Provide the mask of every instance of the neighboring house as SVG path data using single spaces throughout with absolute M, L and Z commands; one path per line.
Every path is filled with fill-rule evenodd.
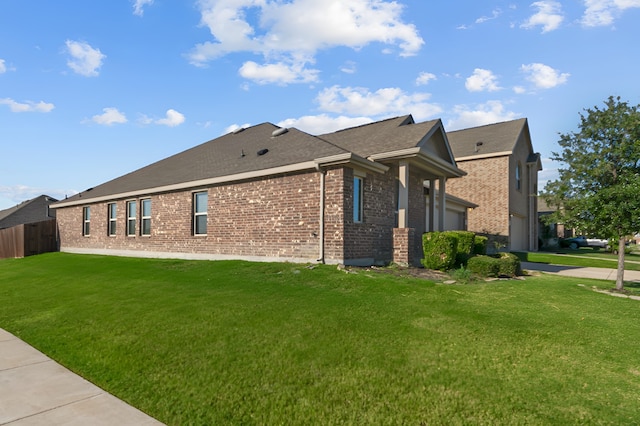
M 50 209 L 50 205 L 57 200 L 44 194 L 33 199 L 21 203 L 11 208 L 0 211 L 0 258 L 18 258 L 58 250 L 55 214 L 55 210 Z
M 527 118 L 446 133 L 458 166 L 468 174 L 460 179 L 452 180 L 447 186 L 447 193 L 479 205 L 468 213 L 468 230 L 487 235 L 502 247 L 508 250 L 525 250 L 534 251 L 538 249 L 538 218 L 537 209 L 538 171 L 542 170 L 540 155 L 533 150 Z
M 421 239 L 423 232 L 436 229 L 436 216 L 444 226 L 446 210 L 446 184 L 465 174 L 457 166 L 440 119 L 417 124 L 410 115 L 317 136 L 267 123 L 235 131 L 56 203 L 61 250 L 69 252 L 209 259 L 235 259 L 338 263 L 361 265 L 391 262 L 416 264 L 422 256 Z M 439 191 L 425 192 L 425 181 L 433 189 L 438 182 Z M 445 208 L 436 210 L 436 204 Z
M 13 207 L 4 210 L 0 210 L 0 229 L 9 228 L 18 225 L 39 222 L 55 218 L 55 210 L 49 208 L 50 205 L 58 200 L 46 195 L 40 195 L 40 196 L 23 202 Z
M 538 248 L 546 248 L 557 247 L 559 239 L 572 237 L 573 233 L 571 229 L 565 229 L 564 224 L 556 223 L 546 223 L 544 219 L 545 217 L 550 215 L 556 211 L 556 208 L 550 207 L 542 197 L 538 197 L 538 212 L 539 234 L 542 246 Z

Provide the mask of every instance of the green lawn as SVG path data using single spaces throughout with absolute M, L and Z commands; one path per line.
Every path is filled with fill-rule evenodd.
M 590 248 L 584 248 L 577 250 L 559 250 L 555 252 L 540 251 L 538 252 L 518 252 L 514 253 L 523 261 L 573 266 L 578 266 L 608 268 L 617 269 L 617 255 L 598 250 L 594 250 Z M 625 270 L 640 270 L 640 256 L 636 254 L 627 254 L 625 257 Z
M 547 276 L 465 285 L 447 285 L 365 270 L 349 274 L 330 266 L 308 267 L 292 264 L 135 259 L 55 253 L 0 261 L 0 325 L 86 378 L 167 424 L 571 424 L 634 424 L 640 417 L 640 302 L 596 293 L 589 289 L 593 281 Z

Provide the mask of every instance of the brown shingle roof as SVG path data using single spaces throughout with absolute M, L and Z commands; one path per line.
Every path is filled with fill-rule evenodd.
M 424 138 L 440 121 L 435 120 L 419 123 L 415 123 L 411 115 L 406 115 L 346 129 L 331 133 L 318 136 L 349 150 L 360 156 L 366 158 L 372 155 L 387 152 L 416 147 L 422 142 Z
M 519 137 L 527 124 L 527 119 L 523 118 L 515 120 L 476 127 L 457 131 L 447 132 L 448 139 L 452 150 L 456 160 L 463 158 L 477 156 L 482 156 L 507 152 L 512 152 Z
M 348 153 L 348 151 L 296 129 L 290 129 L 285 133 L 275 137 L 271 134 L 280 128 L 270 123 L 264 123 L 240 131 L 227 134 L 112 180 L 62 201 L 61 203 L 72 202 L 81 199 L 86 200 L 119 194 L 125 194 L 146 189 L 157 188 L 214 178 L 268 169 L 305 162 L 318 158 Z M 261 156 L 258 152 L 267 149 L 266 153 Z

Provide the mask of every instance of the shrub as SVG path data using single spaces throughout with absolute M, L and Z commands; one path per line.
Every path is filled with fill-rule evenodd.
M 457 243 L 456 266 L 466 265 L 468 260 L 474 253 L 474 242 L 476 237 L 474 232 L 467 231 L 447 231 L 446 234 L 453 236 L 457 239 Z
M 499 276 L 506 276 L 513 277 L 521 274 L 521 264 L 520 259 L 516 255 L 511 253 L 501 252 L 499 255 Z
M 467 267 L 472 273 L 485 277 L 491 277 L 506 276 L 513 277 L 521 274 L 521 265 L 520 261 L 516 255 L 502 252 L 494 256 L 478 255 L 469 259 Z
M 473 273 L 483 277 L 497 277 L 500 269 L 499 264 L 499 260 L 493 257 L 488 256 L 484 255 L 478 255 L 469 259 L 467 266 L 468 269 Z
M 473 254 L 480 255 L 486 255 L 487 251 L 487 249 L 488 237 L 484 236 L 476 235 L 474 239 Z
M 422 260 L 423 266 L 428 269 L 446 271 L 453 268 L 456 260 L 457 246 L 457 238 L 445 232 L 431 232 L 423 234 L 423 250 L 424 256 Z

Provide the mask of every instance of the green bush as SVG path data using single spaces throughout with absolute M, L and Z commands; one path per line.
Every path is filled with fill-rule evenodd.
M 473 257 L 468 260 L 467 268 L 473 273 L 480 276 L 485 277 L 497 277 L 500 271 L 499 260 L 493 257 L 488 256 L 484 255 L 478 255 Z
M 506 276 L 513 277 L 521 274 L 521 264 L 519 258 L 514 254 L 502 252 L 494 256 L 478 255 L 469 259 L 467 267 L 472 273 L 485 277 L 493 277 Z
M 423 266 L 428 269 L 446 271 L 452 269 L 456 263 L 457 245 L 458 241 L 456 237 L 446 232 L 430 232 L 423 234 L 423 252 L 424 256 L 422 260 Z
M 456 266 L 466 265 L 468 260 L 474 253 L 474 242 L 476 237 L 474 232 L 469 231 L 446 231 L 445 233 L 448 235 L 454 236 L 457 240 Z
M 516 255 L 511 253 L 501 252 L 498 259 L 499 261 L 499 276 L 507 276 L 512 277 L 517 276 L 522 274 L 521 268 L 521 264 L 520 259 Z
M 488 238 L 489 237 L 476 235 L 474 241 L 473 254 L 480 255 L 486 255 L 487 251 L 487 248 Z

